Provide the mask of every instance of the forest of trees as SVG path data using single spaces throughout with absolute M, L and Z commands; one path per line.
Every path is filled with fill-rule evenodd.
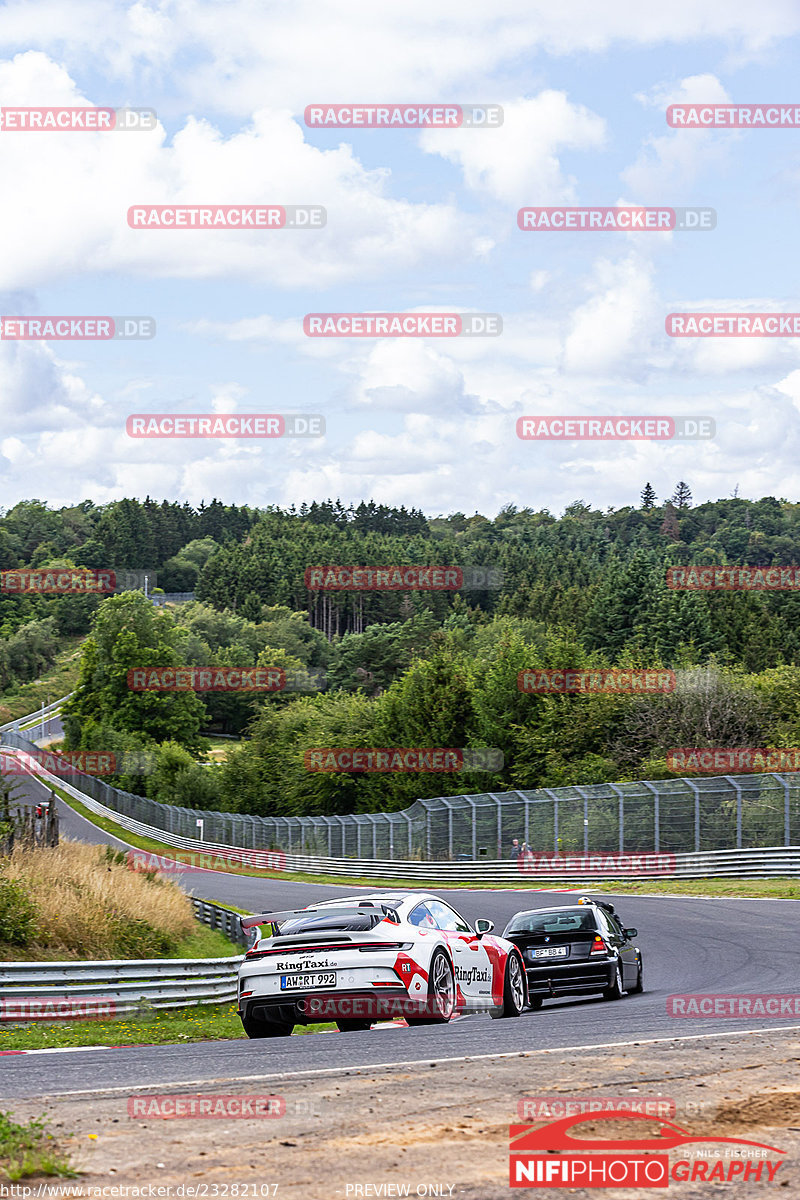
M 0 519 L 0 548 L 34 566 L 67 559 L 81 565 L 151 566 L 168 571 L 175 590 L 194 590 L 197 601 L 161 613 L 139 592 L 79 603 L 94 605 L 78 689 L 65 722 L 69 748 L 152 750 L 155 771 L 117 782 L 166 802 L 262 814 L 327 813 L 404 807 L 419 796 L 664 777 L 667 751 L 676 746 L 800 745 L 800 599 L 791 592 L 684 593 L 665 586 L 666 567 L 673 564 L 800 565 L 800 505 L 773 498 L 751 501 L 736 497 L 693 507 L 690 489 L 682 482 L 662 505 L 647 484 L 636 507 L 600 512 L 577 500 L 558 518 L 546 511 L 505 507 L 493 520 L 478 514 L 428 518 L 414 509 L 327 502 L 285 511 L 236 509 L 215 502 L 209 509 L 126 500 L 100 510 L 89 504 L 49 514 L 42 541 L 35 540 L 22 505 Z M 503 771 L 392 775 L 309 772 L 304 751 L 329 746 L 362 747 L 401 746 L 496 747 L 504 753 Z M 502 586 L 473 591 L 313 592 L 305 584 L 307 566 L 411 564 L 489 566 L 501 574 Z M 528 695 L 517 690 L 518 671 L 539 667 L 615 666 L 673 667 L 679 684 L 669 696 Z M 217 693 L 133 693 L 127 687 L 127 670 L 139 666 L 278 666 L 295 681 L 294 690 L 263 696 Z M 199 764 L 204 732 L 240 733 L 245 739 L 220 768 Z M 3 604 L 56 605 L 76 600 L 7 597 Z M 18 626 L 10 621 L 0 655 Z

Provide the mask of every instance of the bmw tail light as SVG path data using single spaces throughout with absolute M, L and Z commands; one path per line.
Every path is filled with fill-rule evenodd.
M 608 948 L 600 935 L 596 935 L 590 951 L 590 955 L 603 954 L 608 954 Z

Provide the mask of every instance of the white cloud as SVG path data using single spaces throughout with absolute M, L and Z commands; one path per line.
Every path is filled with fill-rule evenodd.
M 128 87 L 134 79 L 152 90 L 149 99 L 138 96 L 135 103 L 160 103 L 162 81 L 166 76 L 178 90 L 177 105 L 244 116 L 265 105 L 298 112 L 314 101 L 406 99 L 496 101 L 485 89 L 496 71 L 512 78 L 537 51 L 556 56 L 585 52 L 599 54 L 613 47 L 673 45 L 717 39 L 744 61 L 800 29 L 800 14 L 794 0 L 715 0 L 674 0 L 668 7 L 623 0 L 607 6 L 584 0 L 558 5 L 546 0 L 497 0 L 491 5 L 465 5 L 462 0 L 411 0 L 374 6 L 368 12 L 343 0 L 299 0 L 290 8 L 263 5 L 259 0 L 188 0 L 180 5 L 163 0 L 122 5 L 74 0 L 67 6 L 55 0 L 12 0 L 4 6 L 0 44 L 12 50 L 30 46 L 60 55 L 71 70 L 97 69 Z
M 484 255 L 488 246 L 472 220 L 447 203 L 414 203 L 389 196 L 390 172 L 364 168 L 347 145 L 322 151 L 304 141 L 304 132 L 287 111 L 260 109 L 243 130 L 225 137 L 208 121 L 190 118 L 168 145 L 162 126 L 153 132 L 2 133 L 0 170 L 15 186 L 5 189 L 0 219 L 16 236 L 6 242 L 0 265 L 0 287 L 27 287 L 85 272 L 124 272 L 147 277 L 212 278 L 223 276 L 293 288 L 322 287 L 348 280 L 375 277 L 388 270 L 407 271 L 431 261 Z M 328 226 L 321 230 L 205 230 L 129 229 L 127 209 L 137 204 L 317 204 L 327 208 Z M 0 105 L 81 105 L 88 103 L 61 68 L 40 53 L 30 52 L 0 66 Z
M 429 153 L 439 154 L 461 167 L 466 186 L 473 190 L 485 192 L 494 198 L 514 205 L 572 203 L 575 199 L 575 180 L 563 175 L 557 152 L 563 149 L 602 150 L 606 134 L 606 123 L 586 108 L 570 101 L 564 93 L 548 89 L 535 97 L 503 104 L 504 120 L 502 126 L 492 129 L 428 130 L 421 137 L 422 148 Z
M 729 157 L 732 145 L 739 136 L 735 131 L 692 129 L 675 129 L 658 136 L 646 137 L 643 149 L 634 163 L 621 172 L 621 179 L 641 203 L 684 206 L 692 203 L 691 192 L 698 176 L 718 174 Z M 723 85 L 712 73 L 687 77 L 677 82 L 657 85 L 649 94 L 636 97 L 644 104 L 664 110 L 671 104 L 710 103 L 723 103 L 731 99 Z
M 655 291 L 651 264 L 633 254 L 618 263 L 602 259 L 596 263 L 594 276 L 587 286 L 593 295 L 574 312 L 564 344 L 563 367 L 569 373 L 634 373 L 636 362 L 642 362 L 653 348 L 659 327 L 659 307 Z

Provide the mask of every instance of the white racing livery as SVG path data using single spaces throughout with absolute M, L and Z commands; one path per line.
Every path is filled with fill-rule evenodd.
M 492 1017 L 517 1017 L 527 1005 L 527 982 L 519 950 L 508 940 L 492 934 L 493 922 L 479 919 L 474 928 L 442 899 L 425 892 L 390 891 L 317 903 L 301 910 L 260 914 L 240 919 L 243 928 L 255 936 L 239 971 L 239 1015 L 250 1039 L 290 1035 L 295 1025 L 334 1020 L 341 1031 L 368 1029 L 376 1020 L 403 1017 L 409 1025 L 443 1023 L 460 1013 L 489 1012 Z

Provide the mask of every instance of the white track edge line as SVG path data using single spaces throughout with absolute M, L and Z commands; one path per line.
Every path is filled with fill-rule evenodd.
M 630 1041 L 554 1047 L 527 1051 L 512 1051 L 438 1058 L 434 1055 L 416 1060 L 402 1060 L 390 1063 L 358 1064 L 351 1066 L 206 1079 L 184 1080 L 101 1089 L 77 1090 L 42 1094 L 41 1099 L 84 1096 L 101 1097 L 121 1093 L 141 1092 L 159 1087 L 170 1088 L 214 1084 L 252 1082 L 287 1079 L 291 1080 L 328 1075 L 348 1075 L 354 1072 L 370 1072 L 405 1067 L 513 1058 L 525 1058 L 541 1055 L 695 1041 L 750 1035 L 763 1036 L 779 1032 L 799 1032 L 800 1025 L 794 1025 L 690 1035 L 675 1037 L 645 1038 Z

